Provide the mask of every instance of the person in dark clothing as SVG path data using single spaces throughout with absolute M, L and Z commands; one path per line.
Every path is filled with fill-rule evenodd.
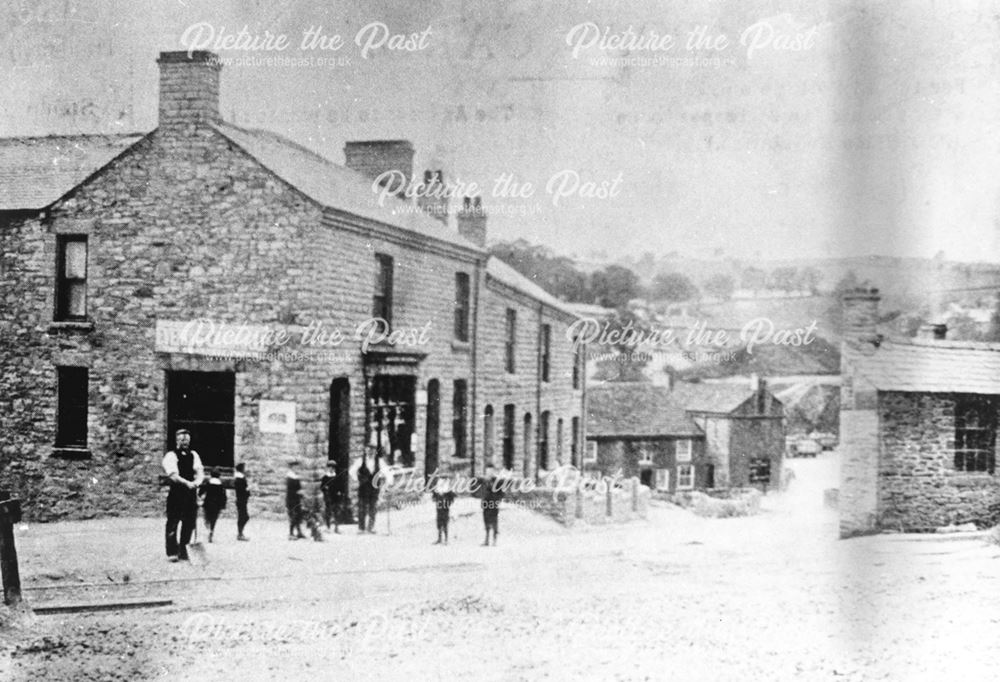
M 203 479 L 203 468 L 200 456 L 190 448 L 191 439 L 189 430 L 178 429 L 175 435 L 176 449 L 166 453 L 162 461 L 163 472 L 170 479 L 170 487 L 167 499 L 166 544 L 166 554 L 171 561 L 188 561 L 187 547 L 194 531 L 197 517 L 197 491 Z M 178 524 L 181 532 L 178 538 Z
M 227 495 L 224 485 L 219 477 L 220 473 L 218 468 L 213 468 L 208 479 L 203 482 L 199 490 L 199 494 L 203 500 L 202 504 L 206 527 L 208 531 L 208 542 L 213 542 L 215 525 L 221 512 L 225 507 L 227 502 Z
M 235 498 L 236 498 L 238 541 L 247 541 L 250 539 L 244 535 L 244 530 L 249 519 L 248 506 L 248 502 L 250 495 L 248 483 L 245 470 L 245 464 L 242 462 L 236 465 L 234 479 Z
M 443 544 L 448 545 L 448 529 L 450 517 L 450 508 L 456 497 L 455 493 L 451 491 L 449 483 L 445 478 L 438 481 L 432 494 L 432 498 L 436 508 L 436 517 L 438 537 L 434 544 Z
M 367 466 L 367 456 L 365 456 L 357 473 L 358 480 L 359 522 L 359 533 L 375 533 L 374 528 L 377 502 L 379 491 L 375 482 L 375 474 Z M 377 470 L 377 459 L 376 461 L 376 472 Z
M 496 545 L 498 530 L 498 520 L 500 504 L 503 498 L 502 482 L 495 475 L 489 475 L 479 480 L 481 487 L 481 504 L 485 529 L 485 537 L 483 546 L 489 546 L 490 531 L 493 531 L 493 545 Z
M 289 469 L 286 475 L 286 509 L 289 520 L 289 540 L 301 539 L 305 537 L 301 529 L 301 525 L 303 518 L 303 493 L 301 480 L 297 471 L 297 462 L 291 461 L 289 465 Z
M 323 495 L 324 507 L 324 519 L 326 527 L 329 530 L 332 521 L 334 528 L 334 533 L 339 534 L 339 523 L 338 519 L 340 508 L 342 503 L 341 496 L 342 497 L 338 479 L 333 462 L 328 464 L 327 469 L 320 481 L 320 487 Z

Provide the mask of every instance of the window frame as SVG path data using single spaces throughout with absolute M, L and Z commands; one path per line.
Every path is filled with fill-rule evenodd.
M 654 490 L 670 492 L 670 477 L 671 472 L 669 468 L 662 467 L 654 469 Z M 665 478 L 664 484 L 661 486 L 661 478 Z
M 465 343 L 469 342 L 469 325 L 471 302 L 471 278 L 467 272 L 455 272 L 455 292 L 454 325 L 453 335 L 456 341 Z
M 516 374 L 516 341 L 517 311 L 513 308 L 507 308 L 505 315 L 505 370 L 507 374 Z
M 693 440 L 688 438 L 682 438 L 675 441 L 675 459 L 677 463 L 690 463 L 693 459 Z M 682 449 L 682 444 L 686 446 Z
M 542 324 L 541 327 L 541 381 L 547 383 L 551 381 L 551 338 L 552 328 L 551 324 Z
M 75 234 L 62 234 L 57 236 L 57 246 L 54 317 L 55 321 L 79 322 L 88 320 L 89 239 L 87 235 Z M 69 244 L 82 243 L 84 252 L 83 277 L 69 277 L 66 273 Z M 72 291 L 76 287 L 81 287 L 83 292 L 83 313 L 78 315 L 71 312 Z
M 955 471 L 964 474 L 984 474 L 993 475 L 995 471 L 998 399 L 994 396 L 960 395 L 955 397 L 954 416 L 954 428 L 955 446 L 953 450 L 954 459 L 953 464 Z M 965 417 L 971 413 L 975 418 L 972 425 L 967 424 Z M 973 439 L 978 440 L 977 447 L 968 447 Z
M 694 465 L 690 463 L 676 464 L 677 474 L 677 490 L 690 490 L 694 489 L 695 477 L 695 472 Z M 689 479 L 689 483 L 683 483 L 684 479 Z
M 87 450 L 89 441 L 89 371 L 88 367 L 70 366 L 57 366 L 57 374 L 55 447 L 59 449 L 76 450 Z M 79 381 L 81 385 L 70 386 L 70 381 Z M 78 434 L 82 434 L 82 440 L 72 438 Z M 68 423 L 75 420 L 73 424 Z
M 394 258 L 390 255 L 378 252 L 374 254 L 376 263 L 372 313 L 374 318 L 383 319 L 390 329 L 392 325 L 394 274 Z

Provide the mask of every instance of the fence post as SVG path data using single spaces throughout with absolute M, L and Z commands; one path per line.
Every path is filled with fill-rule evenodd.
M 21 602 L 21 588 L 16 550 L 14 540 L 13 525 L 21 520 L 21 513 L 20 500 L 11 497 L 8 491 L 0 490 L 0 572 L 2 579 L 4 594 L 4 604 L 9 605 L 15 605 Z

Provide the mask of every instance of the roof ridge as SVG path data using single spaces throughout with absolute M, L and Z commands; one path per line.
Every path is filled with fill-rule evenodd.
M 0 143 L 18 141 L 38 141 L 75 138 L 80 139 L 107 138 L 117 138 L 140 137 L 147 135 L 150 131 L 134 131 L 136 132 L 92 133 L 48 134 L 44 135 L 28 135 L 0 136 Z

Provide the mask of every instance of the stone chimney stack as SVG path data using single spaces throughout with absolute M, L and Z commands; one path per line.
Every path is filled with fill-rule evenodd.
M 878 289 L 861 287 L 847 291 L 842 297 L 842 316 L 843 338 L 845 342 L 859 342 L 877 344 L 879 339 L 877 332 L 878 312 L 880 297 Z
M 409 140 L 375 140 L 371 141 L 348 141 L 344 148 L 347 167 L 360 173 L 372 180 L 380 179 L 379 185 L 388 186 L 392 193 L 403 200 L 412 180 L 414 150 Z
M 487 236 L 486 227 L 486 221 L 487 217 L 480 196 L 473 198 L 466 196 L 463 200 L 462 206 L 457 214 L 457 220 L 458 232 L 469 241 L 485 249 Z
M 942 323 L 925 323 L 919 327 L 916 338 L 930 340 L 945 340 L 947 337 L 947 325 Z
M 159 129 L 188 131 L 195 126 L 217 122 L 219 118 L 219 87 L 221 67 L 215 54 L 207 51 L 194 51 L 190 54 L 186 51 L 161 52 L 157 62 L 159 66 Z
M 447 188 L 444 181 L 443 171 L 439 170 L 434 171 L 425 170 L 423 180 L 417 199 L 418 206 L 429 215 L 445 224 L 448 220 L 449 200 L 447 193 Z

